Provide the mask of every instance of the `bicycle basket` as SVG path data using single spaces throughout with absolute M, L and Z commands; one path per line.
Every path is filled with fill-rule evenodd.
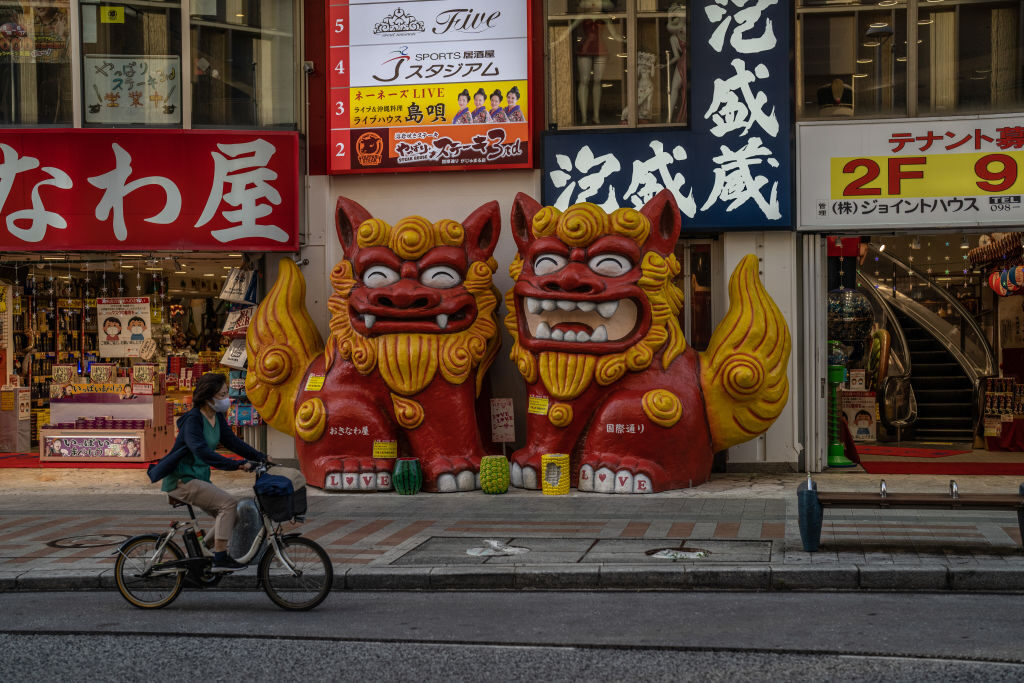
M 291 494 L 281 495 L 257 494 L 261 507 L 271 520 L 277 522 L 286 522 L 298 516 L 305 515 L 307 509 L 306 490 L 303 486 Z

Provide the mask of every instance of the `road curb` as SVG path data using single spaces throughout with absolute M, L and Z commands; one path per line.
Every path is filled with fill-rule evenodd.
M 1001 566 L 948 567 L 940 565 L 906 566 L 711 565 L 675 563 L 665 565 L 595 564 L 473 566 L 345 567 L 335 573 L 334 590 L 380 591 L 385 590 L 657 590 L 675 591 L 698 590 L 786 591 L 821 590 L 1001 592 L 1024 593 L 1024 569 Z M 87 571 L 65 570 L 0 571 L 0 592 L 98 590 L 114 590 L 112 570 L 108 568 Z M 255 575 L 244 572 L 224 578 L 217 590 L 247 590 L 259 587 Z

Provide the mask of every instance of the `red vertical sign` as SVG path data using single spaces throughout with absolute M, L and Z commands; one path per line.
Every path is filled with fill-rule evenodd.
M 349 61 L 348 37 L 349 33 L 349 3 L 335 0 L 328 6 L 327 39 L 329 96 L 328 100 L 330 137 L 330 167 L 347 170 L 351 168 L 350 157 L 351 152 L 350 137 L 350 112 L 348 111 Z

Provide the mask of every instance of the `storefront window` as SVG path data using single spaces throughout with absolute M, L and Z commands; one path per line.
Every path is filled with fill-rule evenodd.
M 296 122 L 294 99 L 295 66 L 292 4 L 276 0 L 239 0 L 227 2 L 193 1 L 191 21 L 193 126 L 246 127 L 294 126 Z
M 69 47 L 69 2 L 7 2 L 0 0 L 0 125 L 70 125 L 72 118 L 72 94 Z
M 113 5 L 83 2 L 80 7 L 81 15 L 83 112 L 85 125 L 123 125 L 180 126 L 182 121 L 181 52 L 181 19 L 180 2 L 155 2 Z
M 906 114 L 907 52 L 906 5 L 895 3 L 847 3 L 837 12 L 832 2 L 814 0 L 803 4 L 810 9 L 799 14 L 798 33 L 800 42 L 802 98 L 799 113 L 804 118 L 899 116 Z
M 687 123 L 687 3 L 680 0 L 551 0 L 547 3 L 548 23 L 548 62 L 549 122 L 557 127 L 678 125 Z
M 954 5 L 941 1 L 921 6 L 918 24 L 918 45 L 919 73 L 918 106 L 921 114 L 937 114 L 984 111 L 1001 111 L 1019 109 L 1022 102 L 1022 82 L 1021 39 L 1021 3 L 966 2 Z
M 877 2 L 818 0 L 801 0 L 798 9 L 798 52 L 799 114 L 803 118 L 912 116 L 1014 110 L 1024 101 L 1021 50 L 1021 6 L 1019 2 L 973 2 L 969 0 L 884 0 Z

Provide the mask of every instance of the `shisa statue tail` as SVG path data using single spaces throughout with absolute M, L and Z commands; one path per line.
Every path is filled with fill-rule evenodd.
M 789 389 L 786 371 L 791 348 L 791 337 L 786 321 L 760 281 L 756 255 L 746 255 L 732 273 L 729 284 L 730 308 L 712 336 L 707 350 L 701 354 L 701 383 L 705 398 L 714 452 L 748 440 L 766 431 L 779 415 L 787 402 Z
M 294 262 L 287 258 L 280 261 L 278 279 L 265 299 L 259 306 L 248 329 L 247 344 L 249 367 L 246 379 L 246 390 L 248 397 L 265 421 L 279 431 L 293 436 L 295 415 L 294 402 L 309 363 L 325 347 L 322 338 L 305 307 L 306 286 L 303 276 Z

